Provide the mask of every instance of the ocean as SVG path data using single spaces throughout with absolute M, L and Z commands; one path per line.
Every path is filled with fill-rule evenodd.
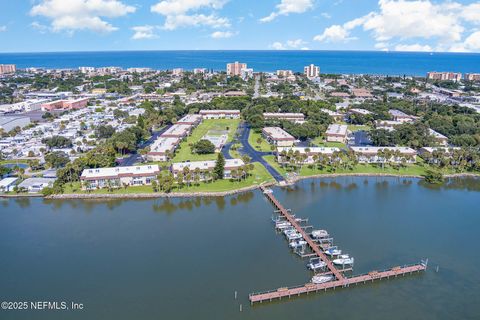
M 288 69 L 298 72 L 302 72 L 305 65 L 312 63 L 320 66 L 322 73 L 353 74 L 424 76 L 428 71 L 447 71 L 467 73 L 480 72 L 480 54 L 464 53 L 431 53 L 409 52 L 345 51 L 111 51 L 109 52 L 70 52 L 48 53 L 0 53 L 0 64 L 16 64 L 18 68 L 36 67 L 51 68 L 77 68 L 81 66 L 101 67 L 106 66 L 116 66 L 124 68 L 135 67 L 147 67 L 160 70 L 176 68 L 183 68 L 189 70 L 196 68 L 206 68 L 216 70 L 225 70 L 225 63 L 237 61 L 245 62 L 256 71 L 268 72 L 280 69 Z

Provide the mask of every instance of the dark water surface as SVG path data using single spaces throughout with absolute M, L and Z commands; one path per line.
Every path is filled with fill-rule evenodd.
M 425 76 L 428 71 L 452 71 L 466 73 L 480 72 L 480 54 L 472 53 L 441 53 L 407 52 L 351 51 L 108 51 L 106 52 L 71 52 L 29 53 L 0 53 L 0 64 L 14 63 L 19 68 L 35 67 L 56 68 L 77 68 L 81 66 L 101 67 L 114 65 L 125 68 L 134 67 L 149 67 L 155 69 L 161 69 L 184 68 L 189 70 L 200 67 L 217 70 L 225 70 L 226 63 L 237 61 L 245 62 L 256 71 L 274 71 L 278 69 L 290 69 L 296 72 L 303 72 L 304 66 L 313 63 L 320 66 L 322 73 L 405 75 Z
M 314 226 L 328 229 L 342 249 L 355 257 L 355 274 L 399 265 L 419 262 L 423 258 L 430 258 L 430 269 L 425 273 L 408 277 L 250 307 L 247 293 L 306 283 L 310 276 L 303 261 L 289 251 L 286 241 L 274 232 L 271 220 L 272 208 L 259 191 L 223 198 L 183 200 L 47 201 L 40 199 L 0 199 L 0 301 L 73 301 L 85 304 L 84 311 L 0 311 L 0 319 L 289 319 L 480 319 L 480 255 L 478 247 L 480 240 L 480 181 L 471 179 L 457 180 L 442 188 L 426 188 L 416 179 L 348 178 L 306 180 L 289 189 L 274 188 L 276 197 L 299 216 L 308 217 Z M 238 300 L 234 300 L 234 291 L 238 291 Z M 243 311 L 239 312 L 239 304 L 243 304 Z

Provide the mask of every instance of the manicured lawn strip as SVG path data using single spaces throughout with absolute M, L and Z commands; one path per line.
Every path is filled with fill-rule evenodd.
M 182 142 L 177 150 L 172 162 L 180 162 L 189 160 L 192 161 L 214 160 L 217 158 L 217 154 L 211 154 L 201 155 L 192 153 L 191 148 L 189 144 L 193 144 L 199 141 L 208 131 L 213 130 L 226 130 L 227 126 L 229 128 L 228 133 L 228 138 L 227 142 L 233 140 L 235 132 L 236 132 L 240 121 L 239 119 L 205 119 L 199 126 L 193 130 L 192 134 L 188 137 Z
M 265 152 L 270 152 L 271 150 L 271 145 L 262 137 L 261 133 L 258 133 L 253 130 L 251 130 L 249 134 L 248 142 L 256 151 Z M 261 138 L 261 143 L 259 144 L 257 143 L 257 139 Z
M 398 169 L 398 170 L 387 165 L 382 170 L 381 166 L 375 166 L 368 164 L 359 164 L 352 170 L 347 170 L 340 168 L 334 172 L 327 169 L 320 170 L 316 168 L 310 168 L 305 164 L 300 171 L 300 176 L 306 177 L 309 176 L 325 174 L 388 174 L 395 175 L 418 176 L 424 175 L 429 168 L 429 167 L 421 165 L 421 159 L 419 164 L 411 165 L 407 165 L 407 167 Z M 274 156 L 264 156 L 263 158 L 279 172 L 283 175 L 286 175 L 289 171 L 277 163 Z M 452 174 L 456 172 L 450 170 L 443 170 L 442 174 Z
M 259 163 L 254 163 L 255 168 L 247 179 L 238 182 L 236 181 L 231 181 L 227 179 L 214 181 L 209 183 L 202 182 L 198 185 L 192 185 L 188 187 L 186 185 L 180 189 L 175 188 L 171 191 L 177 193 L 202 192 L 219 192 L 230 191 L 261 184 L 268 182 L 274 182 L 274 180 L 265 168 Z M 130 186 L 126 188 L 115 189 L 111 192 L 106 189 L 93 190 L 89 193 L 93 194 L 127 194 L 153 193 L 153 189 L 152 186 Z M 72 184 L 69 183 L 65 185 L 64 194 L 87 194 L 88 192 L 81 190 L 80 183 L 77 182 Z
M 310 142 L 314 145 L 320 147 L 334 147 L 346 149 L 346 144 L 339 142 L 327 142 L 321 137 L 319 137 L 314 139 Z
M 11 164 L 13 165 L 18 164 L 28 164 L 28 160 L 24 159 L 20 159 L 16 160 L 2 160 L 0 161 L 0 165 Z

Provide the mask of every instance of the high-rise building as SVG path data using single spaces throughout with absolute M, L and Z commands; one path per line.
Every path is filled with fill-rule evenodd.
M 173 69 L 172 70 L 172 75 L 177 76 L 182 76 L 184 72 L 183 68 L 175 68 Z
M 277 74 L 278 77 L 282 77 L 286 78 L 292 76 L 293 74 L 294 73 L 290 70 L 277 70 L 276 74 Z
M 247 69 L 247 64 L 243 63 L 241 63 L 237 61 L 237 62 L 227 64 L 227 75 L 234 76 L 241 76 L 242 74 L 242 70 Z
M 465 80 L 472 81 L 480 81 L 480 73 L 469 73 L 465 74 Z
M 447 72 L 428 72 L 427 75 L 427 79 L 431 80 L 446 81 L 453 81 L 457 82 L 461 80 L 462 79 L 462 75 L 461 73 Z
M 12 64 L 0 64 L 0 74 L 6 74 L 15 73 L 16 71 L 16 65 Z
M 305 66 L 304 69 L 304 74 L 309 78 L 315 78 L 319 76 L 320 72 L 320 67 L 316 66 L 312 64 L 308 65 L 310 66 Z

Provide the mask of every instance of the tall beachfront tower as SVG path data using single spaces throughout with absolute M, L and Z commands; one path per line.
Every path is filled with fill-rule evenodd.
M 227 71 L 227 75 L 234 76 L 241 76 L 243 70 L 247 69 L 247 64 L 245 63 L 241 63 L 237 61 L 233 63 L 228 63 L 226 67 Z
M 310 64 L 309 66 L 305 66 L 304 69 L 304 74 L 309 78 L 315 78 L 319 76 L 320 72 L 320 67 L 313 65 L 315 64 Z

